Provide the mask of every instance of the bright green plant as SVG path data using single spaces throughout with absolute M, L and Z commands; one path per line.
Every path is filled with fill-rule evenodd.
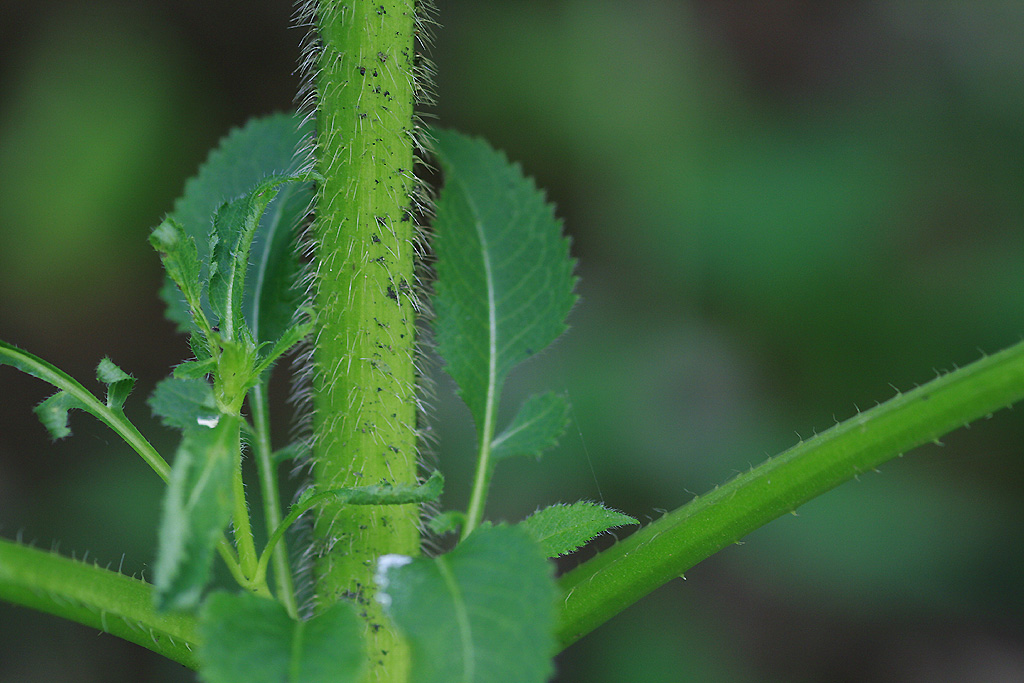
M 152 584 L 6 540 L 0 541 L 0 597 L 117 634 L 197 670 L 204 681 L 544 681 L 551 673 L 551 657 L 643 596 L 765 523 L 892 457 L 1024 398 L 1024 343 L 978 361 L 845 421 L 670 513 L 557 579 L 549 559 L 571 553 L 609 529 L 638 523 L 629 516 L 588 501 L 545 508 L 514 525 L 487 522 L 486 499 L 501 460 L 554 448 L 570 417 L 566 397 L 548 392 L 529 397 L 508 424 L 498 424 L 498 407 L 509 372 L 562 335 L 575 300 L 574 262 L 553 209 L 523 172 L 482 141 L 442 129 L 418 131 L 412 110 L 418 83 L 414 56 L 416 14 L 403 2 L 337 4 L 326 0 L 309 8 L 320 41 L 309 57 L 316 91 L 315 128 L 293 114 L 255 120 L 224 138 L 149 239 L 167 272 L 166 313 L 189 338 L 191 353 L 148 399 L 155 414 L 182 437 L 170 465 L 122 412 L 135 380 L 106 358 L 96 368 L 104 399 L 41 358 L 0 341 L 0 360 L 58 388 L 35 412 L 54 438 L 67 437 L 69 410 L 90 412 L 126 441 L 167 484 Z M 438 511 L 444 478 L 418 462 L 417 323 L 428 319 L 441 357 L 477 427 L 477 461 L 467 510 Z M 274 449 L 266 390 L 276 360 L 305 344 L 310 438 Z M 417 185 L 412 172 L 418 143 L 428 144 L 444 175 L 431 227 L 435 277 L 428 302 L 420 285 Z M 289 507 L 282 504 L 277 473 L 285 462 L 309 464 L 310 484 Z M 287 531 L 305 515 L 313 532 L 307 548 L 288 554 Z M 209 589 L 216 554 L 238 584 L 234 590 Z M 454 546 L 447 552 L 426 557 L 420 550 L 425 532 Z M 259 498 L 247 494 L 242 475 L 244 461 L 253 461 L 259 480 Z M 258 501 L 268 538 L 258 544 L 250 516 Z M 310 601 L 301 589 L 303 556 L 311 559 Z

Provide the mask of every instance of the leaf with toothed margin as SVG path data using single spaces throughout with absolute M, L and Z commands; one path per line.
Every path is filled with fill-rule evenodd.
M 569 255 L 569 243 L 544 196 L 520 169 L 483 141 L 449 131 L 434 131 L 436 152 L 444 174 L 444 185 L 437 202 L 433 244 L 437 259 L 434 304 L 437 345 L 448 373 L 454 378 L 481 434 L 488 417 L 494 415 L 504 380 L 514 366 L 544 349 L 566 329 L 565 319 L 576 301 L 573 259 Z
M 555 649 L 553 634 L 556 611 L 556 591 L 552 567 L 539 548 L 521 529 L 506 526 L 478 528 L 452 551 L 436 558 L 416 558 L 405 564 L 395 563 L 379 576 L 379 597 L 409 643 L 412 653 L 412 680 L 416 683 L 495 683 L 543 683 L 551 672 L 551 656 Z
M 126 373 L 109 359 L 104 357 L 97 366 L 97 379 L 107 385 L 106 405 L 113 410 L 122 410 L 124 403 L 134 386 L 135 378 Z
M 547 556 L 552 558 L 575 551 L 597 536 L 613 528 L 630 525 L 639 524 L 637 519 L 594 502 L 580 501 L 567 505 L 554 505 L 537 511 L 521 522 L 518 526 L 528 533 L 544 550 Z
M 219 414 L 211 385 L 205 379 L 185 379 L 177 377 L 169 377 L 159 382 L 148 400 L 151 409 L 164 425 L 184 430 L 215 420 Z
M 544 451 L 556 446 L 569 421 L 569 405 L 564 396 L 551 392 L 531 396 L 522 407 L 509 426 L 492 441 L 492 457 L 495 461 L 516 455 L 539 456 Z
M 184 298 L 185 310 L 180 313 L 183 320 L 177 321 L 189 328 L 197 328 L 196 320 L 204 315 L 202 302 L 203 284 L 200 278 L 201 268 L 195 239 L 186 233 L 180 223 L 169 217 L 151 232 L 149 239 L 151 246 L 160 253 L 161 261 L 168 279 L 178 290 L 178 294 Z M 181 299 L 175 298 L 179 304 Z M 167 286 L 172 290 L 174 286 Z
M 227 340 L 246 339 L 251 335 L 255 339 L 245 320 L 243 305 L 243 295 L 245 291 L 246 274 L 250 267 L 250 255 L 252 244 L 264 213 L 269 204 L 278 194 L 283 185 L 304 180 L 303 176 L 289 175 L 273 175 L 263 180 L 248 192 L 237 198 L 224 203 L 215 214 L 210 241 L 211 247 L 208 296 L 210 306 L 219 321 L 220 335 Z
M 203 265 L 198 281 L 205 282 L 209 279 L 209 237 L 215 212 L 227 200 L 238 197 L 270 175 L 295 175 L 308 163 L 303 152 L 304 139 L 312 135 L 313 125 L 292 112 L 251 119 L 245 126 L 231 131 L 209 155 L 195 176 L 186 182 L 183 194 L 166 219 L 178 222 L 196 245 L 198 261 Z M 297 250 L 291 246 L 296 230 L 308 213 L 313 194 L 313 183 L 305 182 L 286 186 L 266 209 L 253 241 L 243 306 L 245 318 L 257 342 L 274 341 L 288 325 L 303 296 L 296 286 L 301 267 Z M 168 306 L 166 314 L 183 332 L 192 329 L 188 309 L 182 300 L 182 296 L 168 279 L 160 294 Z
M 231 516 L 232 497 L 231 482 L 239 447 L 239 417 L 223 415 L 213 427 L 195 425 L 185 431 L 174 460 L 165 496 L 158 538 L 158 550 L 155 565 L 155 589 L 156 605 L 159 610 L 191 609 L 197 606 L 210 577 L 214 548 Z
M 199 625 L 200 645 L 197 655 L 200 662 L 200 678 L 206 683 L 346 683 L 358 681 L 364 665 L 362 625 L 351 606 L 344 602 L 337 603 L 308 620 L 298 621 L 291 618 L 279 602 L 249 593 L 216 592 L 209 596 L 201 609 Z
M 66 392 L 62 391 L 50 396 L 34 408 L 37 417 L 49 433 L 52 439 L 59 440 L 71 435 L 71 430 L 69 424 L 69 411 L 74 410 L 86 410 L 85 404 L 78 398 Z

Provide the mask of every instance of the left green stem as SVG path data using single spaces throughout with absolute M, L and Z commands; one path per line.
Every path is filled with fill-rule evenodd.
M 142 646 L 193 669 L 199 667 L 194 652 L 196 641 L 196 618 L 185 613 L 157 613 L 151 584 L 112 571 L 6 540 L 0 538 L 0 599 L 68 619 L 117 636 Z

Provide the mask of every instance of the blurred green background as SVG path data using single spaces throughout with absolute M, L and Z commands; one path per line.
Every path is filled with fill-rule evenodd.
M 863 407 L 1019 340 L 1024 329 L 1024 4 L 1011 0 L 761 1 L 440 1 L 434 49 L 438 122 L 489 138 L 539 180 L 565 219 L 583 280 L 570 334 L 515 375 L 505 406 L 508 411 L 535 389 L 567 391 L 574 405 L 574 423 L 562 446 L 543 461 L 507 462 L 497 476 L 490 516 L 515 521 L 542 504 L 591 497 L 648 520 Z M 129 412 L 166 452 L 174 439 L 151 422 L 143 398 L 187 351 L 156 302 L 160 265 L 144 239 L 218 137 L 251 116 L 292 107 L 301 30 L 290 27 L 290 1 L 22 2 L 0 3 L 0 337 L 33 351 L 87 381 L 104 354 L 140 378 Z M 558 681 L 622 682 L 1024 681 L 1024 419 L 1008 410 L 842 487 L 693 569 L 560 656 Z M 29 409 L 49 393 L 43 383 L 0 368 L 0 534 L 146 575 L 153 553 L 161 488 L 155 476 L 107 430 L 79 415 L 73 439 L 52 446 Z M 0 605 L 0 681 L 188 681 L 192 674 L 143 650 L 82 627 Z M 468 495 L 471 424 L 440 373 L 433 409 L 434 456 L 451 473 L 444 504 L 458 507 Z

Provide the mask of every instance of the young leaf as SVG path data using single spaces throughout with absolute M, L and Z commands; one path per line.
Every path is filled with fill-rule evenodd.
M 282 187 L 276 199 L 267 207 L 253 241 L 246 289 L 243 295 L 243 311 L 245 319 L 257 343 L 277 342 L 293 324 L 304 295 L 298 284 L 301 269 L 300 250 L 295 247 L 296 229 L 308 212 L 313 196 L 313 184 L 308 182 L 294 182 Z
M 428 527 L 431 532 L 439 536 L 458 531 L 466 523 L 466 516 L 465 512 L 458 510 L 450 510 L 441 513 L 431 518 L 428 522 Z
M 515 455 L 539 455 L 544 451 L 556 446 L 569 421 L 569 405 L 564 396 L 551 392 L 530 397 L 507 428 L 492 441 L 492 458 L 496 461 Z
M 556 593 L 550 566 L 537 545 L 520 529 L 504 526 L 479 528 L 452 551 L 437 558 L 418 558 L 382 573 L 380 597 L 410 644 L 413 660 L 413 680 L 417 683 L 543 683 L 551 672 Z
M 97 366 L 97 379 L 107 385 L 107 391 L 106 404 L 108 408 L 118 411 L 122 410 L 124 403 L 134 386 L 135 378 L 126 373 L 108 358 L 103 358 Z
M 257 364 L 254 372 L 258 375 L 270 368 L 276 360 L 289 351 L 312 331 L 313 325 L 311 321 L 305 320 L 293 324 L 282 331 L 270 350 L 264 354 Z
M 247 193 L 222 205 L 215 215 L 213 232 L 211 236 L 210 278 L 208 295 L 211 308 L 218 317 L 221 335 L 228 340 L 236 340 L 247 329 L 242 305 L 246 273 L 249 268 L 250 250 L 258 227 L 268 205 L 277 195 L 282 185 L 300 180 L 299 176 L 274 175 L 260 182 Z
M 433 244 L 437 258 L 434 325 L 439 351 L 473 416 L 479 431 L 489 439 L 485 425 L 491 424 L 504 379 L 513 366 L 544 349 L 566 329 L 565 318 L 575 302 L 574 262 L 551 206 L 521 170 L 482 141 L 448 131 L 435 131 L 436 149 L 446 180 L 437 202 Z
M 209 264 L 209 237 L 215 212 L 225 200 L 238 197 L 270 175 L 292 175 L 300 171 L 306 162 L 301 151 L 304 139 L 312 133 L 312 125 L 295 114 L 276 114 L 250 121 L 243 127 L 231 131 L 210 154 L 195 176 L 186 183 L 183 194 L 167 218 L 180 224 L 197 246 L 199 264 Z M 255 284 L 245 296 L 254 296 L 254 304 L 246 306 L 246 317 L 257 341 L 275 340 L 274 327 L 284 328 L 296 306 L 294 286 L 300 265 L 293 249 L 281 249 L 306 214 L 312 197 L 312 183 L 303 183 L 285 188 L 265 213 L 254 244 L 250 281 Z M 190 330 L 190 316 L 174 286 L 165 286 L 160 294 L 168 305 L 167 317 L 178 324 L 181 330 Z M 248 316 L 257 311 L 267 311 L 254 320 Z M 200 272 L 200 283 L 208 280 L 208 272 Z M 281 315 L 285 307 L 289 317 L 282 322 Z
M 195 426 L 186 430 L 172 466 L 171 476 L 165 497 L 158 540 L 158 551 L 155 566 L 155 585 L 158 610 L 192 609 L 198 604 L 203 590 L 208 583 L 214 548 L 230 518 L 232 510 L 232 476 L 240 448 L 239 435 L 240 417 L 222 415 L 214 427 Z
M 62 390 L 51 396 L 38 405 L 34 411 L 53 439 L 57 440 L 65 438 L 71 434 L 69 424 L 69 411 L 75 409 L 91 413 L 106 422 L 106 417 L 98 412 L 92 404 L 95 398 L 90 392 L 86 400 L 76 392 L 74 394 L 67 390 Z M 107 393 L 106 408 L 116 415 L 123 416 L 122 407 L 136 380 L 107 358 L 103 358 L 97 367 L 97 379 L 107 385 Z
M 176 378 L 185 379 L 203 379 L 208 375 L 214 372 L 217 366 L 216 360 L 211 357 L 207 357 L 202 360 L 185 361 L 176 366 L 173 371 L 172 376 Z
M 201 679 L 206 683 L 345 683 L 358 680 L 363 664 L 362 626 L 349 604 L 340 602 L 307 621 L 292 620 L 281 603 L 249 593 L 233 594 L 218 592 L 209 596 L 201 609 L 199 631 L 201 644 L 198 652 Z
M 88 411 L 88 407 L 80 399 L 65 391 L 60 391 L 46 399 L 33 409 L 40 421 L 49 433 L 52 439 L 59 440 L 71 435 L 71 430 L 69 426 L 69 411 L 74 409 Z
M 571 553 L 584 545 L 593 538 L 612 528 L 640 523 L 632 517 L 590 501 L 580 501 L 567 505 L 555 505 L 539 510 L 521 522 L 518 526 L 528 533 L 543 549 L 547 557 L 551 558 Z
M 169 377 L 158 383 L 148 401 L 154 415 L 158 417 L 164 425 L 184 430 L 210 422 L 219 416 L 211 385 L 205 379 L 186 379 L 175 377 Z
M 202 291 L 201 270 L 195 239 L 186 233 L 183 227 L 172 218 L 168 217 L 164 222 L 154 229 L 149 238 L 150 243 L 161 255 L 161 260 L 167 276 L 184 298 L 187 309 L 176 313 L 174 319 L 186 329 L 202 328 L 198 320 L 204 315 L 202 311 Z M 173 295 L 173 288 L 168 284 L 166 288 L 166 295 Z M 180 299 L 175 294 L 173 301 L 180 305 Z
M 164 459 L 127 419 L 119 407 L 115 409 L 100 401 L 75 379 L 49 362 L 0 340 L 0 364 L 10 365 L 23 372 L 47 382 L 60 390 L 57 394 L 38 406 L 36 410 L 44 424 L 55 438 L 62 438 L 70 434 L 67 424 L 67 413 L 71 408 L 87 411 L 112 429 L 127 443 L 166 481 L 171 469 Z M 115 373 L 108 368 L 104 368 L 102 377 L 114 377 Z M 114 397 L 120 398 L 126 384 L 114 390 Z

